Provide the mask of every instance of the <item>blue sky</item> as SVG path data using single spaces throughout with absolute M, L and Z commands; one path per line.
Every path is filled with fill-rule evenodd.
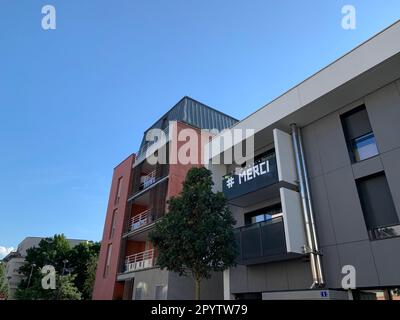
M 298 1 L 176 0 L 124 0 L 45 0 L 0 0 L 0 256 L 8 247 L 15 247 L 25 236 L 50 236 L 56 233 L 65 233 L 67 237 L 100 240 L 102 233 L 113 167 L 138 148 L 144 130 L 183 96 L 188 95 L 235 117 L 241 119 L 400 18 L 400 2 L 396 0 L 375 1 L 361 0 Z M 41 27 L 41 7 L 46 4 L 53 4 L 57 11 L 57 30 L 44 31 Z M 344 30 L 341 26 L 341 7 L 346 4 L 354 5 L 357 11 L 357 30 Z

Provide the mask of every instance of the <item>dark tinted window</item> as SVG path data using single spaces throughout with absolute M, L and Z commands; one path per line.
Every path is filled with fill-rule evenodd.
M 341 118 L 349 152 L 352 162 L 362 161 L 363 160 L 374 156 L 378 154 L 378 150 L 377 148 L 375 139 L 365 106 L 362 106 L 342 115 Z
M 275 149 L 272 149 L 265 152 L 254 157 L 254 163 L 256 164 L 265 161 L 274 157 L 275 157 Z
M 385 238 L 400 235 L 398 226 L 400 222 L 395 208 L 388 184 L 384 173 L 380 173 L 360 179 L 359 178 L 356 182 L 366 224 L 372 238 L 375 239 Z
M 276 216 L 278 214 L 282 213 L 282 209 L 281 204 L 276 204 L 278 205 L 275 205 L 258 210 L 251 212 L 245 214 L 245 225 L 257 223 L 270 220 Z

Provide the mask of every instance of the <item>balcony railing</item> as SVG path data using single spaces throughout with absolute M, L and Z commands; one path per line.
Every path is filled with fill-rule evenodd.
M 140 149 L 137 153 L 135 162 L 139 163 L 140 162 L 144 159 L 146 158 L 146 153 L 149 148 L 153 145 L 160 141 L 163 141 L 165 142 L 169 140 L 169 127 L 166 127 L 162 132 L 161 136 L 161 140 L 157 137 L 153 140 L 151 141 L 147 141 Z
M 235 230 L 235 236 L 239 251 L 238 262 L 240 264 L 248 265 L 267 262 L 269 260 L 274 257 L 286 254 L 286 244 L 284 226 L 282 217 L 278 217 L 270 220 L 244 226 Z
M 154 253 L 154 249 L 153 249 L 141 252 L 126 257 L 125 260 L 125 272 L 128 272 L 140 270 L 153 267 L 154 265 L 155 260 Z
M 150 187 L 154 185 L 161 180 L 166 179 L 168 176 L 168 170 L 165 170 L 165 167 L 161 167 L 157 169 L 144 176 L 142 176 L 139 182 L 134 184 L 132 192 L 128 200 L 129 201 L 140 194 L 142 194 L 145 190 L 150 189 Z
M 140 183 L 139 190 L 143 190 L 149 187 L 156 182 L 157 178 L 157 170 L 155 170 L 153 171 L 147 175 L 142 177 L 143 181 Z
M 129 226 L 129 232 L 132 231 L 139 229 L 149 224 L 154 220 L 152 214 L 152 210 L 149 209 L 149 210 L 144 211 L 141 213 L 131 218 Z

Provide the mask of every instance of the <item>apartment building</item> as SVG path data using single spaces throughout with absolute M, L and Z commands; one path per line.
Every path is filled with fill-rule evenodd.
M 224 299 L 399 299 L 400 275 L 400 121 L 400 22 L 397 22 L 236 124 L 228 131 L 215 137 L 207 146 L 210 151 L 208 167 L 212 170 L 216 189 L 224 192 L 237 222 L 235 232 L 239 251 L 238 265 L 224 272 Z M 254 154 L 242 161 L 227 163 L 222 159 L 229 159 L 235 148 L 251 141 L 244 139 L 233 143 L 228 139 L 222 148 L 210 148 L 231 131 L 254 128 Z
M 198 138 L 198 150 L 199 164 L 205 144 L 209 141 L 211 133 L 202 131 L 202 129 L 221 130 L 232 126 L 238 121 L 189 97 L 184 97 L 145 132 L 138 152 L 125 159 L 114 169 L 98 265 L 93 295 L 93 299 L 161 299 L 194 299 L 193 280 L 156 267 L 157 252 L 148 238 L 149 231 L 153 228 L 155 222 L 168 212 L 167 200 L 180 192 L 187 172 L 193 165 L 174 160 L 185 139 L 178 139 L 186 128 Z M 223 299 L 222 274 L 216 274 L 210 280 L 202 282 L 202 299 Z M 149 159 L 154 155 L 166 159 L 165 163 L 154 163 Z M 158 129 L 159 135 L 151 136 L 152 129 Z

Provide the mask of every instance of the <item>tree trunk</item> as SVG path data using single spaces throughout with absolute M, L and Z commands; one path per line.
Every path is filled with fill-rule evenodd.
M 200 277 L 196 276 L 195 277 L 195 300 L 200 300 L 200 285 L 201 281 Z

